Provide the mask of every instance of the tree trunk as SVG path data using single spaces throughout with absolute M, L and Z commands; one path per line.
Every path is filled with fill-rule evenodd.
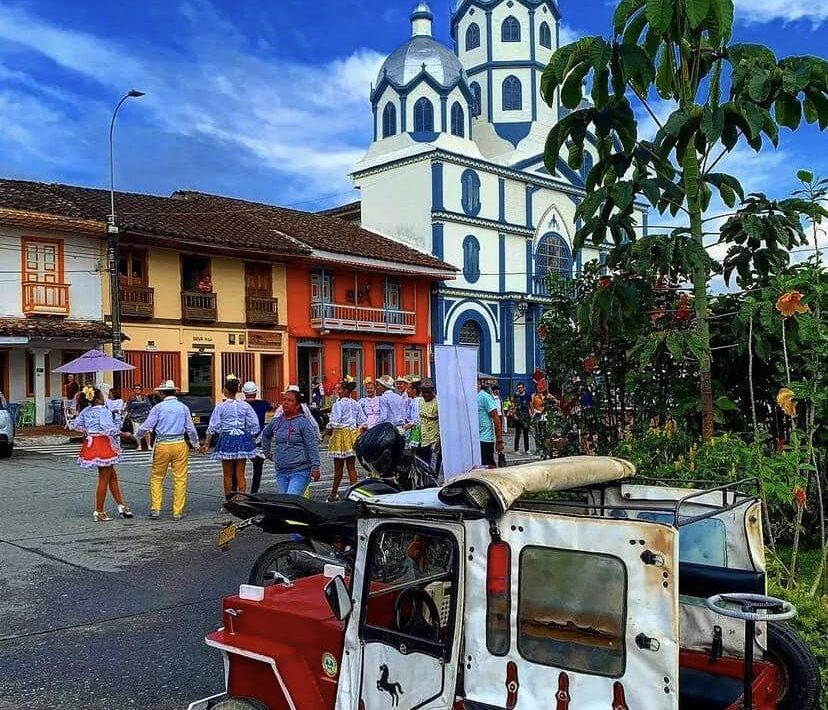
M 693 269 L 692 280 L 696 321 L 696 330 L 701 346 L 701 352 L 698 358 L 699 369 L 700 400 L 702 416 L 702 441 L 706 443 L 712 439 L 714 431 L 713 404 L 711 373 L 711 359 L 707 286 L 709 278 L 709 270 L 703 265 L 698 265 Z M 683 166 L 691 233 L 693 239 L 703 246 L 702 208 L 699 199 L 699 159 L 696 151 L 691 145 L 686 152 Z

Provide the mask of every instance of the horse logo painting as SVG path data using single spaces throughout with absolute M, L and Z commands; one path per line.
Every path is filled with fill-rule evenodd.
M 377 689 L 383 692 L 387 692 L 391 697 L 392 708 L 399 705 L 399 696 L 403 694 L 403 690 L 399 682 L 388 682 L 389 671 L 388 666 L 384 664 L 379 666 L 380 676 L 377 682 Z

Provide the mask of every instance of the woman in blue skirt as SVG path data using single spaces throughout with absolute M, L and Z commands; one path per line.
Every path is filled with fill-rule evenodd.
M 201 453 L 206 453 L 213 438 L 217 436 L 217 442 L 211 458 L 222 461 L 223 479 L 225 497 L 229 499 L 234 492 L 245 492 L 246 488 L 245 474 L 246 462 L 256 454 L 255 438 L 260 430 L 258 418 L 252 407 L 245 401 L 236 400 L 236 396 L 240 388 L 240 382 L 236 377 L 231 375 L 226 380 L 223 392 L 226 399 L 217 405 L 212 412 L 204 443 L 200 449 Z

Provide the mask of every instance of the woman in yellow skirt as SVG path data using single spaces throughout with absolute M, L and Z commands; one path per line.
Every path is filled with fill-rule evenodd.
M 356 400 L 352 399 L 352 394 L 355 389 L 355 383 L 351 380 L 346 380 L 339 383 L 336 391 L 338 398 L 332 408 L 327 429 L 331 436 L 328 450 L 330 455 L 334 460 L 334 479 L 328 501 L 332 502 L 338 499 L 338 493 L 343 474 L 343 469 L 347 466 L 348 474 L 351 484 L 357 483 L 354 444 L 358 434 L 358 429 L 364 422 L 364 415 Z

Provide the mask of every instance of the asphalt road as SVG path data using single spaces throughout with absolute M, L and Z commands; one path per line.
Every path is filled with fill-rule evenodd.
M 181 521 L 145 519 L 148 508 L 148 467 L 136 463 L 118 467 L 122 488 L 137 517 L 100 524 L 92 521 L 94 474 L 81 471 L 69 458 L 17 450 L 12 459 L 0 461 L 0 709 L 48 710 L 184 709 L 192 701 L 224 689 L 220 655 L 204 646 L 203 636 L 219 624 L 220 599 L 239 588 L 257 554 L 275 539 L 254 528 L 245 530 L 227 553 L 215 547 L 217 532 L 230 517 L 219 512 L 222 496 L 219 470 L 191 474 L 187 516 Z M 272 490 L 272 475 L 262 489 Z
M 126 708 L 153 710 L 184 710 L 190 702 L 224 690 L 220 655 L 203 644 L 203 637 L 220 624 L 220 600 L 245 581 L 253 561 L 263 549 L 277 540 L 255 528 L 245 529 L 227 553 L 215 545 L 220 527 L 232 518 L 218 511 L 223 497 L 219 463 L 193 458 L 186 518 L 176 523 L 171 518 L 169 488 L 165 496 L 165 510 L 161 521 L 148 521 L 148 457 L 132 451 L 118 468 L 122 489 L 137 516 L 132 520 L 117 519 L 108 523 L 93 523 L 95 473 L 81 471 L 74 463 L 75 447 L 58 446 L 46 454 L 17 449 L 12 459 L 0 461 L 0 710 L 118 710 Z M 323 456 L 322 480 L 314 486 L 314 497 L 323 498 L 330 489 L 331 462 Z M 266 471 L 262 491 L 275 491 L 273 476 Z M 108 512 L 115 513 L 115 505 L 108 498 Z

